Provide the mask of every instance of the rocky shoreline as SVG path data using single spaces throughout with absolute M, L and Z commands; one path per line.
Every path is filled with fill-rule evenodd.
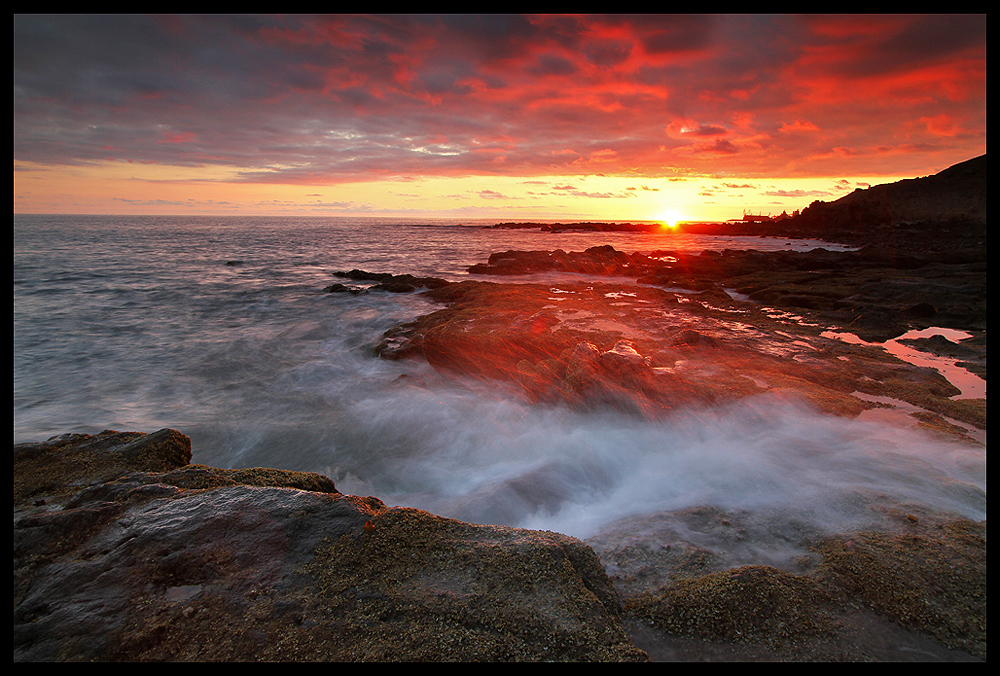
M 711 553 L 693 546 L 608 548 L 555 533 L 469 524 L 411 509 L 387 507 L 376 498 L 343 495 L 322 475 L 267 469 L 224 470 L 190 463 L 190 440 L 172 429 L 147 434 L 109 430 L 96 435 L 70 434 L 14 447 L 14 661 L 403 661 L 908 660 L 986 660 L 986 524 L 932 513 L 910 514 L 889 506 L 881 528 L 816 538 L 800 573 L 757 564 L 721 569 Z M 750 516 L 702 508 L 689 510 L 686 519 L 747 538 Z
M 555 533 L 468 524 L 411 509 L 387 508 L 378 498 L 343 495 L 322 475 L 266 469 L 226 470 L 191 464 L 190 440 L 175 430 L 145 433 L 108 431 L 94 436 L 70 434 L 14 448 L 14 661 L 367 661 L 924 660 L 986 660 L 986 523 L 876 500 L 872 527 L 835 535 L 804 532 L 799 546 L 809 552 L 791 566 L 727 565 L 725 557 L 678 534 L 665 548 L 579 540 Z M 834 415 L 853 417 L 889 398 L 918 405 L 913 424 L 975 445 L 970 429 L 986 430 L 985 399 L 952 399 L 956 389 L 935 371 L 906 364 L 876 346 L 848 343 L 823 334 L 833 325 L 871 337 L 898 336 L 902 327 L 944 324 L 964 328 L 974 337 L 960 342 L 915 339 L 913 346 L 953 354 L 985 377 L 985 257 L 887 257 L 872 251 L 757 254 L 748 252 L 627 254 L 599 246 L 584 252 L 506 252 L 473 269 L 488 278 L 559 271 L 582 275 L 579 280 L 554 283 L 461 282 L 353 271 L 339 276 L 360 286 L 328 287 L 327 292 L 423 292 L 442 308 L 388 332 L 376 352 L 386 359 L 421 358 L 446 373 L 506 383 L 538 405 L 566 405 L 655 417 L 677 408 L 770 392 L 803 400 Z M 703 507 L 671 516 L 734 543 L 768 538 L 764 516 Z M 857 321 L 875 308 L 879 322 Z
M 14 447 L 14 661 L 636 661 L 647 657 L 630 642 L 620 622 L 620 599 L 592 550 L 579 541 L 559 534 L 467 524 L 410 509 L 388 508 L 376 498 L 341 495 L 326 476 L 269 469 L 226 470 L 191 464 L 190 439 L 171 429 L 148 434 L 108 431 L 95 435 L 67 435 Z
M 835 534 L 802 528 L 794 545 L 802 554 L 782 565 L 733 563 L 728 554 L 776 538 L 767 514 L 727 511 L 709 505 L 673 512 L 656 541 L 592 538 L 586 542 L 557 533 L 464 523 L 413 509 L 387 507 L 376 497 L 345 496 L 325 475 L 262 468 L 220 469 L 192 463 L 191 441 L 178 430 L 65 435 L 14 446 L 14 661 L 986 661 L 986 522 L 864 494 L 857 501 L 871 516 L 865 527 Z M 986 378 L 986 290 L 985 193 L 981 223 L 954 219 L 929 225 L 870 216 L 904 193 L 914 209 L 896 210 L 910 218 L 943 209 L 916 183 L 851 196 L 833 210 L 820 203 L 797 223 L 822 217 L 828 241 L 852 240 L 857 251 L 628 253 L 606 246 L 581 251 L 507 251 L 469 268 L 477 278 L 461 282 L 357 270 L 339 273 L 327 293 L 422 293 L 440 308 L 387 332 L 373 352 L 385 360 L 421 359 L 451 377 L 484 379 L 539 406 L 564 406 L 657 419 L 678 409 L 763 395 L 786 397 L 834 416 L 853 417 L 902 402 L 913 408 L 911 425 L 957 443 L 985 447 L 986 398 L 965 396 L 935 369 L 909 364 L 877 344 L 914 328 L 945 327 L 968 332 L 969 338 L 902 338 L 913 348 L 953 358 L 964 370 Z M 974 193 L 958 217 L 974 216 L 986 157 L 936 177 L 947 195 L 969 182 Z M 985 491 L 961 485 L 967 500 L 985 507 Z M 722 546 L 706 549 L 692 533 L 708 534 Z
M 422 358 L 443 372 L 510 383 L 532 401 L 583 406 L 606 405 L 654 416 L 681 406 L 739 398 L 771 390 L 792 392 L 831 413 L 853 415 L 875 406 L 869 397 L 891 397 L 985 431 L 986 399 L 954 399 L 960 392 L 935 370 L 915 366 L 889 354 L 878 344 L 912 329 L 947 327 L 970 333 L 960 344 L 943 338 L 911 341 L 912 346 L 938 354 L 960 354 L 965 369 L 986 379 L 986 321 L 985 252 L 957 252 L 947 257 L 914 253 L 899 257 L 869 248 L 854 252 L 731 252 L 627 254 L 604 245 L 581 252 L 511 251 L 493 255 L 487 263 L 472 266 L 469 272 L 505 279 L 518 274 L 523 280 L 515 285 L 476 280 L 434 286 L 423 293 L 444 307 L 387 332 L 376 351 L 384 359 Z M 552 272 L 580 274 L 557 283 L 533 283 L 531 275 Z M 862 340 L 848 343 L 838 337 L 846 332 Z

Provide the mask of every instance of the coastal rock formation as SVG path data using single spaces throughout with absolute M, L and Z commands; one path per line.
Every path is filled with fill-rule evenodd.
M 772 236 L 812 238 L 858 246 L 874 246 L 895 251 L 941 251 L 965 248 L 986 248 L 987 178 L 986 154 L 949 167 L 934 175 L 860 188 L 832 202 L 816 201 L 793 217 L 755 222 L 686 225 L 684 230 L 694 233 Z
M 986 524 L 960 520 L 925 527 L 910 515 L 911 523 L 896 532 L 868 531 L 826 538 L 813 548 L 817 563 L 799 574 L 765 565 L 746 565 L 695 576 L 684 576 L 670 584 L 627 598 L 626 611 L 670 635 L 712 641 L 723 640 L 747 646 L 766 646 L 776 652 L 804 660 L 868 660 L 880 650 L 876 644 L 895 633 L 900 644 L 917 641 L 920 634 L 967 657 L 956 656 L 951 659 L 986 658 Z M 926 645 L 926 657 L 943 659 L 938 647 L 931 643 Z
M 950 285 L 948 275 L 972 294 L 979 294 L 977 269 L 959 266 L 952 272 L 936 267 L 939 296 L 918 293 L 919 285 L 910 283 L 911 294 L 896 288 L 880 264 L 869 269 L 867 255 L 861 253 L 855 280 L 835 277 L 836 261 L 827 251 L 804 257 L 781 254 L 760 257 L 749 251 L 675 256 L 638 284 L 596 279 L 553 284 L 462 282 L 424 292 L 445 307 L 387 331 L 376 351 L 384 359 L 420 358 L 449 375 L 484 379 L 521 389 L 530 401 L 566 404 L 580 408 L 609 407 L 653 418 L 683 406 L 731 400 L 768 391 L 787 393 L 833 414 L 854 416 L 877 405 L 857 394 L 895 398 L 985 429 L 985 400 L 951 399 L 960 392 L 936 371 L 903 362 L 875 345 L 851 345 L 825 334 L 831 331 L 851 331 L 868 340 L 896 336 L 911 326 L 927 326 L 923 313 L 906 311 L 919 298 L 933 298 L 942 310 L 934 316 L 946 326 L 985 331 L 985 284 L 980 304 Z M 730 283 L 767 301 L 748 302 L 733 300 L 723 286 Z M 962 343 L 985 373 L 985 344 Z M 682 284 L 703 287 L 697 294 L 671 289 Z
M 408 274 L 396 275 L 388 273 L 377 273 L 354 269 L 349 271 L 339 271 L 332 274 L 338 277 L 361 282 L 375 282 L 375 284 L 362 287 L 345 285 L 339 282 L 326 287 L 325 291 L 335 293 L 348 292 L 354 294 L 364 293 L 371 290 L 395 293 L 406 293 L 414 291 L 419 288 L 430 289 L 438 288 L 452 283 L 447 280 L 434 277 L 419 277 Z
M 108 431 L 95 435 L 71 434 L 14 447 L 14 660 L 19 661 L 187 661 L 646 660 L 646 655 L 631 644 L 619 621 L 619 598 L 592 550 L 578 540 L 554 533 L 466 524 L 412 509 L 388 508 L 376 498 L 343 495 L 322 475 L 267 469 L 226 470 L 191 464 L 190 440 L 172 429 L 148 434 Z
M 648 661 L 651 651 L 663 659 L 812 660 L 986 659 L 986 531 L 982 524 L 928 512 L 904 513 L 889 505 L 878 508 L 898 526 L 830 536 L 803 533 L 813 541 L 798 573 L 762 564 L 727 566 L 719 556 L 683 541 L 660 547 L 591 545 L 557 533 L 463 523 L 413 509 L 387 507 L 376 498 L 342 495 L 324 475 L 271 469 L 222 469 L 189 464 L 191 448 L 186 436 L 168 429 L 149 434 L 108 431 L 95 435 L 71 434 L 14 446 L 14 661 Z M 750 514 L 698 508 L 681 515 L 686 535 L 726 530 L 735 546 L 751 537 L 766 547 L 769 525 Z M 611 351 L 634 362 L 625 345 Z
M 828 239 L 831 234 L 836 237 L 835 241 L 847 241 L 869 244 L 879 241 L 885 246 L 908 248 L 938 244 L 935 248 L 955 247 L 950 235 L 980 236 L 985 245 L 986 203 L 986 155 L 952 166 L 932 176 L 902 180 L 894 183 L 861 188 L 833 202 L 814 202 L 795 219 L 785 225 L 798 231 L 811 230 L 814 236 Z
M 883 341 L 900 335 L 910 328 L 944 327 L 977 330 L 986 329 L 986 248 L 946 252 L 899 252 L 870 246 L 857 251 L 835 252 L 820 248 L 803 252 L 788 251 L 768 252 L 745 250 L 704 251 L 696 254 L 667 250 L 628 254 L 603 245 L 580 252 L 509 251 L 491 256 L 488 262 L 470 267 L 470 272 L 483 275 L 523 275 L 541 272 L 564 272 L 633 277 L 641 284 L 703 292 L 713 291 L 718 298 L 729 299 L 728 288 L 756 302 L 797 311 L 810 310 L 869 341 Z
M 470 266 L 468 271 L 473 274 L 502 275 L 522 275 L 550 271 L 605 275 L 634 275 L 639 269 L 631 257 L 623 252 L 618 251 L 609 245 L 591 247 L 583 252 L 566 252 L 562 250 L 548 251 L 510 251 L 492 254 L 486 263 Z

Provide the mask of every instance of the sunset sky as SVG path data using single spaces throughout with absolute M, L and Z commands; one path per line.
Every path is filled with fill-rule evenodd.
M 928 175 L 986 152 L 986 15 L 385 15 L 14 15 L 14 212 L 21 213 L 348 215 L 521 219 L 658 220 L 672 215 L 685 220 L 717 220 L 800 209 L 817 199 L 832 201 L 860 186 Z

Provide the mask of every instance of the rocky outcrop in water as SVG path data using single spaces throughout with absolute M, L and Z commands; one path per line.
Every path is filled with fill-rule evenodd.
M 173 430 L 149 434 L 107 431 L 97 435 L 70 434 L 14 447 L 14 661 L 365 661 L 646 660 L 646 655 L 631 644 L 618 619 L 620 600 L 592 550 L 578 540 L 554 533 L 467 524 L 410 509 L 388 508 L 378 499 L 341 495 L 328 478 L 316 474 L 266 469 L 226 470 L 191 464 L 190 440 Z
M 433 277 L 420 277 L 408 274 L 396 275 L 389 273 L 379 273 L 355 269 L 348 271 L 340 271 L 333 273 L 335 276 L 359 282 L 374 282 L 376 283 L 362 286 L 350 286 L 340 283 L 336 283 L 325 288 L 325 292 L 340 293 L 346 292 L 354 294 L 364 293 L 368 291 L 382 291 L 394 293 L 408 293 L 420 289 L 434 289 L 450 284 L 449 280 Z
M 874 247 L 840 253 L 820 248 L 803 252 L 789 251 L 767 252 L 748 250 L 705 251 L 697 254 L 667 250 L 628 254 L 605 245 L 580 252 L 511 251 L 492 255 L 487 263 L 471 266 L 468 271 L 481 275 L 505 276 L 550 272 L 564 272 L 633 277 L 641 284 L 711 293 L 727 299 L 729 288 L 753 301 L 798 312 L 807 311 L 819 314 L 825 320 L 870 341 L 883 341 L 900 335 L 909 329 L 936 326 L 969 330 L 986 330 L 986 248 L 944 252 L 900 252 Z
M 640 271 L 639 262 L 623 252 L 618 251 L 609 245 L 591 247 L 583 252 L 566 252 L 562 250 L 548 251 L 510 251 L 492 254 L 486 263 L 469 266 L 468 271 L 473 274 L 498 275 L 522 275 L 549 271 L 604 275 L 633 275 Z
M 508 252 L 486 264 L 501 276 L 558 269 L 563 272 L 587 271 L 591 278 L 555 284 L 466 281 L 424 292 L 445 307 L 386 332 L 376 351 L 384 359 L 423 358 L 441 372 L 519 385 L 533 402 L 566 402 L 580 407 L 607 406 L 653 416 L 682 406 L 712 403 L 772 390 L 793 392 L 825 410 L 853 416 L 874 405 L 854 395 L 890 396 L 985 429 L 985 400 L 951 399 L 960 392 L 935 371 L 904 363 L 875 346 L 847 345 L 825 332 L 850 332 L 867 341 L 884 341 L 913 328 L 940 326 L 970 331 L 974 337 L 960 345 L 972 372 L 986 374 L 985 254 L 883 256 L 878 250 L 788 252 L 708 251 L 695 255 L 678 252 L 627 255 L 608 247 L 596 247 L 579 256 Z M 639 367 L 628 373 L 601 368 L 611 354 L 635 353 Z M 619 277 L 625 269 L 639 276 L 634 284 Z M 615 266 L 611 277 L 592 272 Z
M 773 219 L 769 218 L 723 223 L 683 223 L 680 231 L 697 234 L 786 237 L 814 239 L 860 246 L 872 245 L 895 250 L 914 250 L 935 251 L 959 248 L 985 247 L 987 198 L 986 154 L 949 167 L 936 174 L 862 188 L 831 202 L 817 200 L 794 216 Z M 496 223 L 496 229 L 536 229 L 547 232 L 663 232 L 660 223 L 526 223 Z

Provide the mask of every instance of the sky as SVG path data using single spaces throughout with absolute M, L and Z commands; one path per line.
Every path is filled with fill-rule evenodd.
M 859 187 L 928 175 L 986 152 L 986 15 L 54 15 L 14 15 L 14 212 L 22 213 L 206 214 L 530 219 L 659 220 L 724 220 L 748 213 L 791 213 L 817 200 L 832 201 Z

